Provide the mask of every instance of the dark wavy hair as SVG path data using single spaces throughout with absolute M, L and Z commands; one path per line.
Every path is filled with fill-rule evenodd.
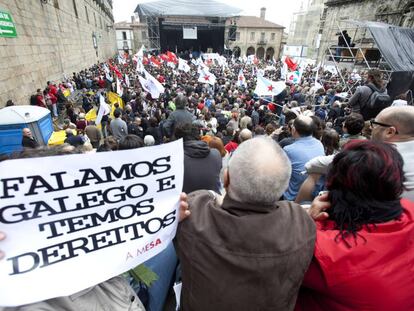
M 346 144 L 343 150 L 335 156 L 327 175 L 327 188 L 329 192 L 329 197 L 332 207 L 329 211 L 330 218 L 336 223 L 335 227 L 339 232 L 335 239 L 337 241 L 340 237 L 350 248 L 350 244 L 346 240 L 349 236 L 353 236 L 356 244 L 358 232 L 363 227 L 385 222 L 398 218 L 402 212 L 400 201 L 400 196 L 404 190 L 403 159 L 396 149 L 390 144 L 365 140 L 354 140 Z

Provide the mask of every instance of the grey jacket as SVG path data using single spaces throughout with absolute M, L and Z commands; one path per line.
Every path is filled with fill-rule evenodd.
M 171 113 L 168 118 L 163 125 L 163 128 L 168 136 L 171 137 L 174 133 L 175 128 L 180 125 L 183 124 L 187 124 L 185 123 L 191 124 L 192 122 L 195 118 L 191 113 L 184 109 L 178 109 L 177 107 L 177 110 Z
M 363 107 L 367 104 L 370 97 L 373 92 L 371 88 L 369 86 L 381 92 L 385 91 L 386 93 L 386 89 L 380 89 L 376 87 L 373 83 L 368 83 L 367 85 L 361 86 L 356 89 L 356 91 L 350 99 L 348 103 L 351 106 L 352 112 L 359 113 L 363 115 L 365 120 L 366 119 L 363 112 Z
M 118 276 L 94 286 L 69 296 L 53 298 L 41 302 L 15 307 L 0 307 L 0 311 L 54 311 L 58 310 L 73 311 L 145 311 L 144 307 L 139 299 L 123 276 Z

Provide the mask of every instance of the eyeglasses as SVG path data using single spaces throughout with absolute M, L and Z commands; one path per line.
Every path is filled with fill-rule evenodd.
M 373 119 L 371 119 L 370 122 L 370 126 L 373 127 L 374 125 L 383 126 L 381 127 L 386 127 L 391 128 L 389 127 L 394 127 L 396 131 L 395 133 L 398 134 L 398 131 L 395 126 L 379 122 L 378 122 Z

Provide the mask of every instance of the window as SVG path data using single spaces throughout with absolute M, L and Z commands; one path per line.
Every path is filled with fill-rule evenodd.
M 275 33 L 271 33 L 271 40 L 274 41 L 275 39 Z
M 76 18 L 79 18 L 77 9 L 76 4 L 76 0 L 73 0 L 74 13 L 75 13 Z
M 54 7 L 57 9 L 59 9 L 59 5 L 58 0 L 54 0 L 53 3 Z
M 102 17 L 100 15 L 100 28 L 103 29 Z
M 261 35 L 260 40 L 263 41 L 265 40 L 265 32 L 262 32 Z
M 251 41 L 255 40 L 255 32 L 251 32 L 250 35 L 250 39 Z
M 87 23 L 90 23 L 89 18 L 87 7 L 88 6 L 85 6 L 85 10 Z
M 93 13 L 94 19 L 95 27 L 97 27 L 97 21 L 95 12 Z
M 236 32 L 236 41 L 240 41 L 240 32 Z
M 142 39 L 145 40 L 147 39 L 147 35 L 146 31 L 142 31 Z
M 127 40 L 127 35 L 125 31 L 123 31 L 122 34 L 122 38 L 123 40 Z

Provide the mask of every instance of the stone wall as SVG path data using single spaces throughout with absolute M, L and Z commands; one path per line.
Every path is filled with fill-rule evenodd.
M 348 32 L 354 42 L 358 42 L 362 37 L 369 38 L 369 32 L 365 33 L 362 31 L 355 32 L 355 26 L 342 22 L 346 20 L 375 21 L 384 22 L 398 26 L 413 27 L 414 23 L 414 11 L 409 7 L 414 7 L 414 2 L 410 0 L 402 0 L 398 1 L 388 0 L 366 0 L 362 1 L 352 0 L 330 0 L 325 3 L 327 9 L 321 43 L 318 55 L 318 60 L 322 59 L 328 46 L 336 45 L 338 39 L 335 33 L 338 32 L 337 23 L 342 27 L 348 27 Z M 372 40 L 367 40 L 367 45 L 371 44 Z
M 104 13 L 95 0 L 0 0 L 0 8 L 11 13 L 14 22 L 16 26 L 17 38 L 0 38 L 0 107 L 3 107 L 8 99 L 12 99 L 16 104 L 29 104 L 30 95 L 35 93 L 37 88 L 44 88 L 48 80 L 58 82 L 63 79 L 63 73 L 70 77 L 73 73 L 89 67 L 98 61 L 102 61 L 114 55 L 116 51 L 115 31 L 113 29 L 113 18 Z M 94 48 L 93 39 L 93 33 L 96 37 L 97 49 Z

